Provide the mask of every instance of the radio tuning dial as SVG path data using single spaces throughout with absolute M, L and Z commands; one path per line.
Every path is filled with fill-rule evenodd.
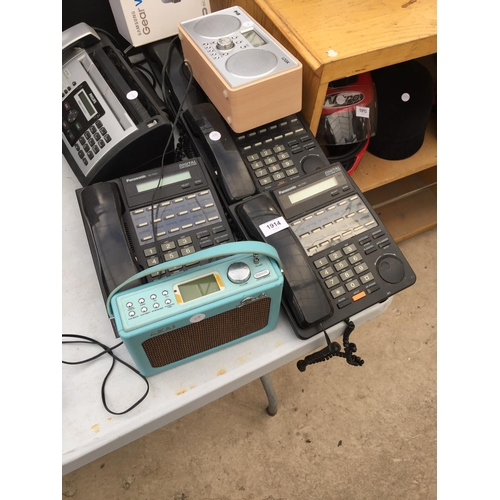
M 250 269 L 248 265 L 242 262 L 235 262 L 229 266 L 227 271 L 227 275 L 230 281 L 236 284 L 240 284 L 245 282 L 249 280 L 250 274 Z
M 219 50 L 227 50 L 225 51 L 232 49 L 234 46 L 234 42 L 228 37 L 222 37 L 217 40 L 216 47 Z

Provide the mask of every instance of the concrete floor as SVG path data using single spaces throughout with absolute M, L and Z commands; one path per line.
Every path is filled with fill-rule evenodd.
M 278 414 L 272 418 L 266 414 L 267 399 L 259 379 L 161 429 L 75 471 L 62 478 L 62 498 L 81 500 L 105 499 L 172 500 L 292 500 L 299 499 L 332 500 L 391 500 L 435 499 L 437 486 L 436 315 L 436 246 L 437 233 L 434 229 L 399 244 L 417 275 L 417 284 L 395 296 L 389 310 L 383 315 L 355 330 L 351 337 L 365 363 L 362 367 L 353 367 L 338 358 L 310 367 L 302 374 L 293 362 L 270 374 L 279 400 Z

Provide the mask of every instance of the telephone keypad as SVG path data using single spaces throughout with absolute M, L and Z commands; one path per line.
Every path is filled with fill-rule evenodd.
M 383 250 L 392 244 L 382 228 L 376 227 L 377 223 L 364 203 L 358 195 L 354 194 L 321 209 L 290 222 L 290 227 L 297 237 L 307 254 L 311 257 L 328 247 L 332 247 L 329 252 L 312 261 L 322 282 L 338 308 L 343 308 L 356 301 L 361 300 L 368 295 L 380 289 L 375 276 L 370 270 L 369 264 L 365 259 L 374 252 Z
M 160 202 L 160 203 L 132 210 L 129 213 L 137 238 L 141 245 L 145 245 L 143 252 L 148 268 L 163 262 L 168 262 L 183 256 L 192 254 L 199 250 L 223 243 L 231 240 L 225 220 L 221 217 L 211 190 L 204 190 Z M 161 252 L 158 256 L 156 246 L 150 246 L 153 240 L 152 231 L 152 214 L 154 218 L 154 223 L 158 247 Z M 176 266 L 168 269 L 169 272 L 175 271 L 183 267 Z M 151 278 L 158 278 L 161 274 L 157 272 L 151 274 Z M 161 275 L 166 275 L 164 270 Z
M 266 191 L 284 183 L 287 179 L 296 177 L 299 173 L 297 166 L 304 158 L 312 153 L 316 154 L 323 160 L 325 167 L 330 165 L 321 149 L 310 133 L 305 129 L 298 117 L 292 116 L 275 122 L 266 128 L 255 130 L 235 136 L 236 143 L 239 147 L 243 157 L 254 174 L 259 186 Z M 290 158 L 294 156 L 295 162 Z M 259 135 L 259 141 L 255 140 Z M 267 146 L 262 148 L 263 144 Z
M 363 254 L 367 255 L 379 249 L 384 249 L 391 245 L 389 238 L 379 239 L 386 234 L 379 229 L 358 239 L 356 243 L 350 243 L 339 249 L 333 250 L 328 255 L 313 261 L 320 278 L 328 289 L 331 297 L 336 300 L 336 305 L 339 309 L 347 306 L 353 302 L 361 300 L 369 294 L 381 289 L 367 263 L 363 261 Z M 374 242 L 378 242 L 375 247 Z
M 93 160 L 94 158 L 112 139 L 107 130 L 102 124 L 101 120 L 97 120 L 94 124 L 89 127 L 80 137 L 73 147 L 78 153 L 78 155 L 85 165 L 88 165 L 88 160 Z M 80 145 L 83 149 L 83 152 L 80 147 Z

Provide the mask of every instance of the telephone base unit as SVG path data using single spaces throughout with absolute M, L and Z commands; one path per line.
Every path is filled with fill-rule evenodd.
M 67 41 L 62 56 L 62 148 L 63 154 L 80 183 L 84 186 L 148 169 L 159 165 L 172 129 L 172 125 L 150 85 L 138 76 L 107 37 L 88 28 L 88 37 L 81 37 L 81 32 L 86 26 L 82 24 L 63 32 L 63 42 Z M 163 161 L 172 162 L 174 157 L 174 144 L 170 142 Z
M 318 334 L 403 290 L 416 282 L 415 273 L 387 229 L 354 182 L 341 165 L 333 163 L 330 167 L 303 177 L 297 181 L 256 196 L 230 207 L 231 211 L 241 230 L 250 239 L 261 240 L 270 244 L 277 250 L 283 264 L 284 278 L 283 304 L 298 338 L 306 339 Z

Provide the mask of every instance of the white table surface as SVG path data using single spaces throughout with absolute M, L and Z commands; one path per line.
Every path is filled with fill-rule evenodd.
M 145 400 L 137 407 L 124 415 L 113 415 L 104 408 L 101 398 L 101 384 L 111 365 L 111 357 L 106 355 L 94 361 L 80 365 L 62 365 L 62 473 L 66 474 L 159 428 L 217 399 L 291 361 L 296 360 L 325 345 L 324 335 L 320 334 L 305 341 L 296 337 L 285 314 L 281 312 L 277 328 L 270 332 L 265 333 L 168 370 L 149 378 L 150 390 Z M 118 344 L 110 325 L 96 275 L 74 190 L 81 186 L 63 157 L 62 174 L 62 329 L 64 334 L 76 334 L 91 337 L 109 346 Z M 131 406 L 145 391 L 144 381 L 136 374 L 117 363 L 106 387 L 108 405 L 114 411 L 120 412 Z M 98 348 L 76 344 L 62 346 L 63 360 L 83 359 L 99 352 Z M 391 303 L 391 298 L 352 317 L 356 327 L 384 313 Z M 123 360 L 133 365 L 133 361 L 123 345 L 114 352 Z M 332 341 L 343 333 L 344 323 L 327 330 Z M 263 411 L 263 418 L 271 418 Z

